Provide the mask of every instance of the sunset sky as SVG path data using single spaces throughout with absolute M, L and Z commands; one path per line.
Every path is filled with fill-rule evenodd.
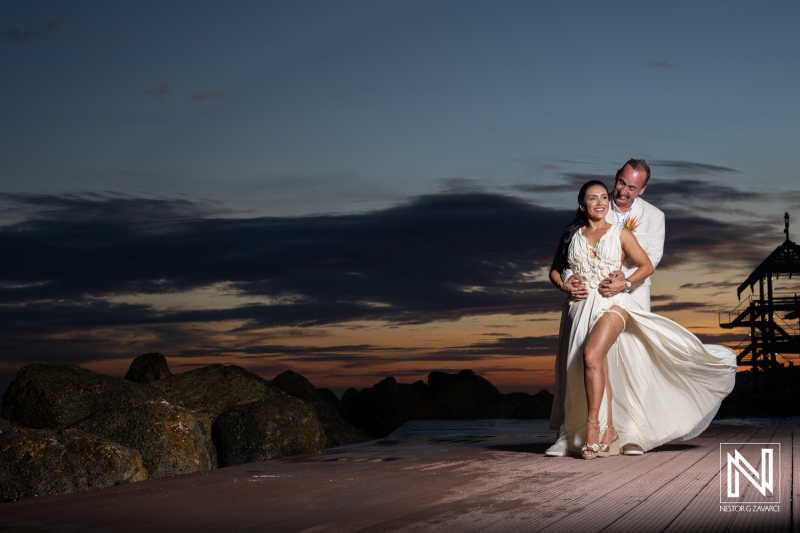
M 36 361 L 74 364 L 121 377 L 135 356 L 154 351 L 167 355 L 173 373 L 213 363 L 237 364 L 270 379 L 288 368 L 333 391 L 367 387 L 390 375 L 408 384 L 436 370 L 473 369 L 506 392 L 552 389 L 554 350 L 563 295 L 546 280 L 557 237 L 574 212 L 578 188 L 590 178 L 612 183 L 614 171 L 631 156 L 648 160 L 653 178 L 643 197 L 666 212 L 666 254 L 653 279 L 653 308 L 686 326 L 705 341 L 738 346 L 748 331 L 720 329 L 718 315 L 739 305 L 735 289 L 784 238 L 784 211 L 791 215 L 790 239 L 800 236 L 800 41 L 797 37 L 800 3 L 793 1 L 435 1 L 2 1 L 0 10 L 0 392 L 22 366 Z M 781 280 L 779 291 L 799 291 L 797 280 Z

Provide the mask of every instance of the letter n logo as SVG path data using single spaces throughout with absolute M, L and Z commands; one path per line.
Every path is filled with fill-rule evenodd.
M 724 456 L 724 465 L 721 470 L 722 477 L 721 484 L 721 503 L 760 503 L 766 501 L 780 503 L 775 501 L 775 481 L 776 477 L 775 458 L 780 455 L 780 443 L 726 443 L 720 445 L 720 452 L 721 464 Z M 745 490 L 748 482 L 758 493 Z
M 733 498 L 738 498 L 740 483 L 739 474 L 743 475 L 763 496 L 766 496 L 766 492 L 774 493 L 773 488 L 773 449 L 766 448 L 761 450 L 761 474 L 740 454 L 739 450 L 734 450 L 733 456 L 728 452 L 727 457 L 728 497 Z

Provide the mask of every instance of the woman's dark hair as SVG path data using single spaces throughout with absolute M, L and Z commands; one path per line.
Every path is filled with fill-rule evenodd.
M 561 236 L 556 254 L 551 268 L 561 272 L 568 267 L 568 253 L 570 242 L 575 232 L 588 223 L 588 219 L 585 211 L 578 208 L 576 212 L 574 220 L 566 226 Z M 578 203 L 583 206 L 587 191 L 590 187 L 597 186 L 602 186 L 608 195 L 608 187 L 603 182 L 596 180 L 591 180 L 583 185 L 578 194 Z

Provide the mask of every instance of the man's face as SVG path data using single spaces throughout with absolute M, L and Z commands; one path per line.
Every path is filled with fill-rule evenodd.
M 642 171 L 637 171 L 631 165 L 626 165 L 615 180 L 614 193 L 613 191 L 614 202 L 617 207 L 624 211 L 630 208 L 634 200 L 645 191 L 646 187 L 645 183 L 646 173 Z

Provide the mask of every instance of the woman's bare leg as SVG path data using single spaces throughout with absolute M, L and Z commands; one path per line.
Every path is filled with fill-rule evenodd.
M 607 405 L 607 425 L 611 430 L 605 432 L 600 442 L 603 444 L 610 444 L 617 436 L 613 421 L 612 410 L 612 390 L 608 374 L 608 357 L 605 357 L 603 364 L 603 378 L 606 385 L 605 390 Z
M 584 362 L 585 382 L 589 420 L 598 420 L 599 410 L 605 390 L 609 391 L 608 404 L 609 424 L 611 420 L 611 404 L 610 385 L 608 378 L 607 353 L 624 328 L 624 319 L 628 319 L 628 313 L 621 308 L 613 305 L 612 309 L 621 314 L 606 312 L 594 326 L 588 336 L 584 350 Z M 599 433 L 600 429 L 596 424 L 587 424 L 586 443 L 598 443 L 600 437 Z

